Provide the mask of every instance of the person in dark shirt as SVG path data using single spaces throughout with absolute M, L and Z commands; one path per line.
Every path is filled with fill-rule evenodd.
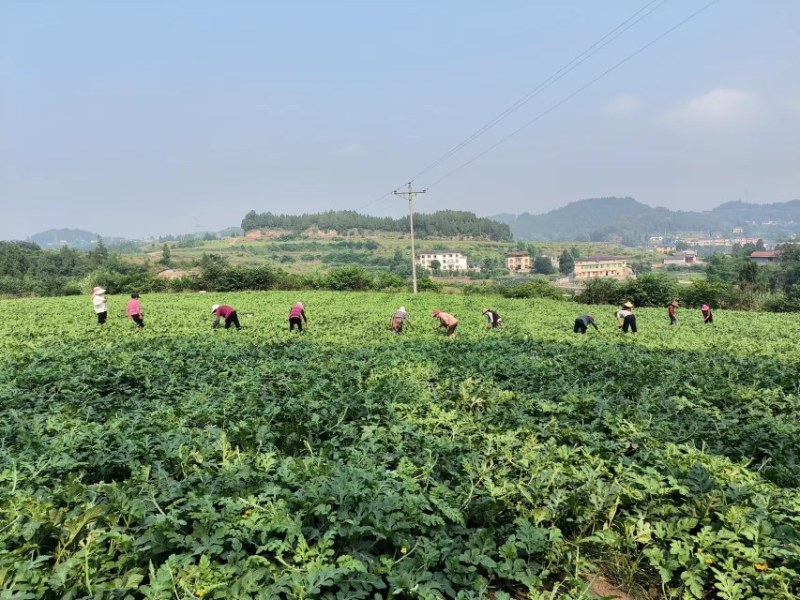
M 581 316 L 575 319 L 573 331 L 577 333 L 585 334 L 589 326 L 595 327 L 595 330 L 599 332 L 599 328 L 596 324 L 593 314 L 589 313 Z

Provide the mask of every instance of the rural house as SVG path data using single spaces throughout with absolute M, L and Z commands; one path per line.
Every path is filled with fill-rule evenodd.
M 664 266 L 686 266 L 700 263 L 697 257 L 697 252 L 692 250 L 685 251 L 674 253 L 664 258 L 663 262 Z
M 621 279 L 627 277 L 629 272 L 625 258 L 606 255 L 593 255 L 587 258 L 576 259 L 573 274 L 575 280 L 586 280 L 596 278 L 616 278 Z
M 764 265 L 776 263 L 780 260 L 781 251 L 771 250 L 769 251 L 755 251 L 750 254 L 749 259 L 759 265 Z
M 467 257 L 462 253 L 458 251 L 448 250 L 442 250 L 442 251 L 419 253 L 417 262 L 423 268 L 427 270 L 433 270 L 433 265 L 434 261 L 438 262 L 440 271 L 468 271 L 468 266 Z
M 529 252 L 525 251 L 513 251 L 505 253 L 506 259 L 506 268 L 510 273 L 525 272 L 529 272 L 532 266 Z

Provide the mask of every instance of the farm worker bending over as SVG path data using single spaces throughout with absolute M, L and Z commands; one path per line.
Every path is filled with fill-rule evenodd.
M 302 332 L 304 321 L 307 327 L 307 319 L 302 302 L 298 301 L 290 308 L 289 317 L 289 324 L 290 332 L 293 331 L 295 326 L 297 326 L 299 332 Z
M 236 310 L 227 305 L 213 305 L 211 311 L 216 317 L 214 322 L 211 328 L 218 328 L 221 319 L 224 319 L 224 325 L 225 329 L 229 329 L 233 325 L 238 331 L 242 328 L 239 322 Z
M 455 337 L 455 330 L 459 322 L 452 314 L 440 311 L 438 308 L 433 310 L 433 318 L 436 318 L 441 322 L 439 327 L 446 328 L 447 337 Z
M 101 287 L 95 287 L 93 290 L 93 296 L 92 301 L 94 310 L 97 316 L 98 324 L 102 325 L 106 322 L 107 318 L 108 305 L 107 300 L 104 296 L 106 290 Z
M 636 317 L 633 313 L 633 305 L 630 301 L 623 304 L 622 308 L 615 313 L 615 317 L 620 328 L 623 333 L 627 333 L 629 328 L 633 334 L 637 333 Z
M 487 308 L 482 309 L 482 314 L 486 316 L 487 322 L 485 326 L 487 328 L 496 328 L 500 327 L 502 323 L 502 319 L 499 314 L 494 311 Z
M 404 324 L 407 322 L 410 329 L 412 324 L 407 314 L 405 307 L 400 306 L 393 314 L 390 320 L 390 327 L 394 335 L 402 333 Z
M 575 319 L 573 333 L 578 333 L 585 334 L 587 331 L 589 325 L 594 326 L 595 330 L 599 332 L 599 328 L 596 324 L 593 314 L 589 313 L 590 314 L 583 315 Z
M 139 295 L 138 293 L 131 293 L 131 299 L 128 303 L 126 309 L 126 313 L 135 323 L 138 328 L 144 328 L 143 315 L 140 304 Z
M 673 300 L 668 308 L 668 313 L 670 321 L 670 325 L 678 325 L 678 320 L 676 316 L 676 309 L 679 305 L 678 300 Z
M 703 318 L 704 323 L 709 324 L 713 324 L 713 318 L 712 314 L 711 309 L 708 304 L 702 304 L 701 311 Z

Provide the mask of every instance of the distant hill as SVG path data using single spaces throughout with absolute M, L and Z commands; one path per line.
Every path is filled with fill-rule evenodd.
M 641 244 L 651 235 L 671 236 L 690 233 L 731 236 L 734 227 L 743 227 L 741 235 L 780 239 L 800 232 L 800 200 L 769 204 L 750 204 L 742 202 L 730 202 L 704 212 L 674 211 L 659 207 L 650 207 L 631 198 L 610 197 L 581 200 L 540 215 L 525 213 L 519 215 L 501 214 L 490 218 L 508 225 L 516 239 L 535 241 L 610 241 L 633 245 Z
M 32 241 L 44 249 L 55 249 L 66 245 L 73 249 L 88 250 L 93 249 L 96 245 L 98 237 L 102 237 L 104 244 L 108 247 L 128 242 L 130 241 L 123 238 L 99 236 L 99 234 L 79 229 L 51 229 L 46 231 L 34 234 L 28 238 L 28 241 Z

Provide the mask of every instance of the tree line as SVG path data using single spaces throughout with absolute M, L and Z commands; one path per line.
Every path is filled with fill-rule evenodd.
M 341 234 L 354 230 L 404 233 L 409 231 L 409 222 L 408 217 L 399 218 L 379 217 L 361 214 L 355 211 L 331 211 L 319 213 L 297 215 L 275 214 L 270 212 L 260 213 L 251 210 L 242 220 L 242 228 L 246 231 L 261 229 L 278 229 L 298 232 L 313 228 L 325 230 L 334 230 Z M 427 214 L 423 213 L 416 214 L 414 218 L 415 234 L 421 238 L 448 237 L 461 237 L 480 238 L 498 241 L 510 241 L 512 236 L 509 226 L 486 218 L 478 217 L 472 212 L 446 210 Z

